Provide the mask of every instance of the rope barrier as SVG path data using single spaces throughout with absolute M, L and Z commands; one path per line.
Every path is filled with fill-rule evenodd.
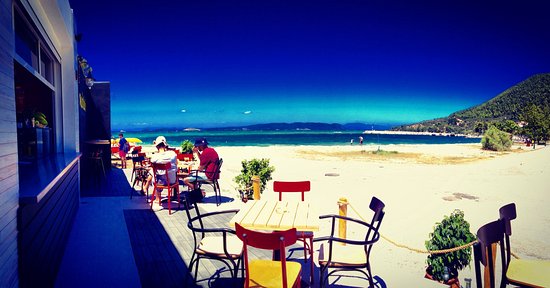
M 442 254 L 454 252 L 463 249 L 468 248 L 476 243 L 477 243 L 477 239 L 469 243 L 456 247 L 447 249 L 439 250 L 433 250 L 419 249 L 415 248 L 402 244 L 396 242 L 390 239 L 384 235 L 380 233 L 380 235 L 383 239 L 396 246 L 400 248 L 404 248 L 414 252 L 428 254 Z M 357 210 L 348 201 L 348 204 L 354 212 L 362 221 L 367 222 L 369 222 L 367 220 L 363 218 L 361 214 L 359 214 Z M 512 252 L 512 255 L 518 259 L 517 256 L 515 256 Z

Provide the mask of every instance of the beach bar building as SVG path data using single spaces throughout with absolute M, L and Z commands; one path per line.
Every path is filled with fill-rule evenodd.
M 72 224 L 78 208 L 80 184 L 79 113 L 80 105 L 78 89 L 76 51 L 72 11 L 67 0 L 0 0 L 0 199 L 0 287 L 50 287 L 54 285 L 55 279 Z

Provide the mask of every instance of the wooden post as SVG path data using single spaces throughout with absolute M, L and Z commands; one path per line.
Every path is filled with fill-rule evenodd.
M 342 216 L 347 216 L 347 207 L 348 203 L 347 198 L 343 197 L 341 197 L 338 201 L 339 211 L 339 215 Z M 347 221 L 343 219 L 339 219 L 339 238 L 341 238 L 346 239 L 347 225 Z M 345 242 L 340 244 L 345 245 Z
M 253 185 L 253 196 L 254 200 L 260 200 L 261 196 L 260 195 L 260 177 L 258 176 L 252 176 Z

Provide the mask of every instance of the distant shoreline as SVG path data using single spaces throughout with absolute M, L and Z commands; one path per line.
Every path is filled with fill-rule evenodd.
M 362 134 L 367 134 L 394 135 L 416 135 L 435 136 L 454 137 L 454 136 L 470 138 L 483 138 L 480 136 L 463 134 L 453 133 L 441 133 L 425 132 L 405 131 L 383 130 L 366 130 L 362 132 L 364 133 Z

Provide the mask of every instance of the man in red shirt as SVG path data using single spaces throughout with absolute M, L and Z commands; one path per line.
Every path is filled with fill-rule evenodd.
M 200 161 L 197 170 L 200 171 L 196 174 L 190 174 L 188 177 L 184 178 L 184 182 L 191 190 L 195 190 L 195 182 L 203 180 L 212 179 L 216 170 L 218 169 L 217 165 L 219 157 L 216 151 L 212 148 L 208 146 L 208 141 L 204 138 L 198 138 L 195 142 L 193 150 L 193 153 L 197 153 Z

